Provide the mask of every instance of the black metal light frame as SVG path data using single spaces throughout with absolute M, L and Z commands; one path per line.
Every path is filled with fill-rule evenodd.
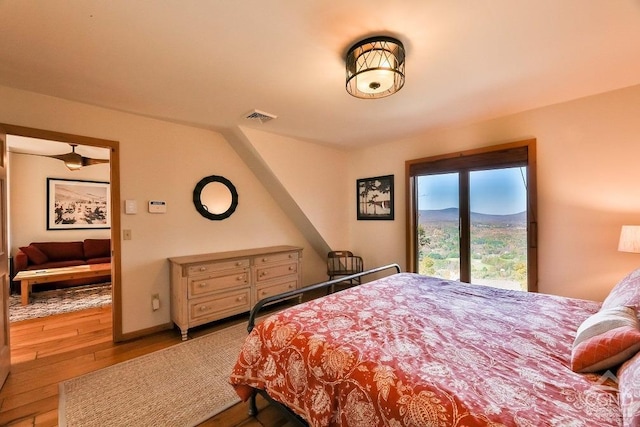
M 403 44 L 395 38 L 384 36 L 378 36 L 365 39 L 353 45 L 349 50 L 346 57 L 346 89 L 349 94 L 355 97 L 365 99 L 374 99 L 386 97 L 395 93 L 404 86 L 405 78 L 405 50 Z

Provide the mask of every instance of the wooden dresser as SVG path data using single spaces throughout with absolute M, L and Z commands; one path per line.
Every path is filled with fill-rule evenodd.
M 183 340 L 187 340 L 187 333 L 189 328 L 234 315 L 250 311 L 251 308 L 259 299 L 301 287 L 302 248 L 291 246 L 275 246 L 270 247 L 215 253 L 176 257 L 169 258 L 171 274 L 171 319 L 180 328 Z

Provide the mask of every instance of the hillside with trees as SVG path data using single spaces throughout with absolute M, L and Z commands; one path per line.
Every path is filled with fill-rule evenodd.
M 474 283 L 490 284 L 500 287 L 527 289 L 527 244 L 526 211 L 511 215 L 491 215 L 471 213 L 471 276 Z M 459 213 L 457 207 L 439 210 L 420 211 L 418 229 L 419 273 L 450 279 L 459 279 L 460 262 L 458 221 Z

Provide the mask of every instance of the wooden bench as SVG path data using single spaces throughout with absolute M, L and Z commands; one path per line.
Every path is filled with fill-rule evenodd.
M 28 270 L 20 271 L 13 279 L 21 282 L 21 302 L 23 306 L 29 304 L 29 296 L 32 285 L 79 278 L 111 276 L 111 263 L 104 263 L 102 264 L 90 264 L 77 266 L 58 268 L 52 268 L 40 270 Z

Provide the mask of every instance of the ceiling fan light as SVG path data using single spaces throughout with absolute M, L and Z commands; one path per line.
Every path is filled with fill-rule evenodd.
M 403 87 L 405 79 L 405 53 L 403 44 L 395 38 L 381 36 L 368 38 L 357 43 L 349 49 L 346 59 L 346 91 L 354 97 L 366 99 L 386 97 L 398 91 Z
M 83 167 L 82 156 L 74 152 L 68 154 L 66 160 L 65 158 L 64 163 L 68 169 L 73 171 L 81 169 Z

